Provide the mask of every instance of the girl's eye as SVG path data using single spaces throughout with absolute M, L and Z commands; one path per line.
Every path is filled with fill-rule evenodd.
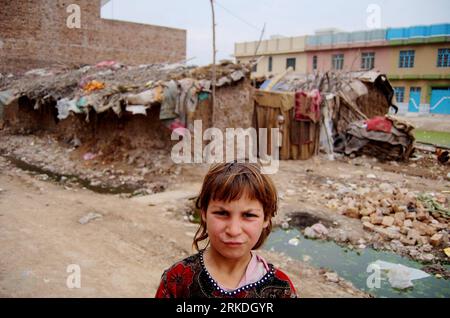
M 225 216 L 229 213 L 226 211 L 216 211 L 214 212 L 213 213 L 213 214 L 221 216 Z
M 251 213 L 244 213 L 244 217 L 249 218 L 253 218 L 258 217 L 258 215 Z

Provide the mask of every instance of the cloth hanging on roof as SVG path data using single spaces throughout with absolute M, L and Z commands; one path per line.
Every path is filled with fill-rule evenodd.
M 367 131 L 379 131 L 389 133 L 391 132 L 393 125 L 393 123 L 387 118 L 382 116 L 378 116 L 373 118 L 366 121 L 367 127 Z
M 316 124 L 320 119 L 320 105 L 322 101 L 322 98 L 319 91 L 315 89 L 308 93 L 303 91 L 297 91 L 295 94 L 295 114 L 294 119 L 299 121 L 307 119 L 311 120 Z
M 160 116 L 160 120 L 167 120 L 177 118 L 179 114 L 179 94 L 178 85 L 176 81 L 172 80 L 165 84 L 164 92 L 164 96 L 163 100 L 161 104 Z

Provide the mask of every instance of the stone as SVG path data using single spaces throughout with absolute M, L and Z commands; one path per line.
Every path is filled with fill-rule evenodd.
M 394 214 L 395 224 L 396 225 L 400 227 L 404 225 L 403 224 L 406 218 L 406 213 L 402 212 L 398 212 Z
M 430 262 L 434 260 L 435 258 L 435 256 L 434 255 L 429 253 L 424 253 L 426 254 L 422 254 L 419 258 L 422 260 L 426 262 Z
M 431 236 L 433 235 L 437 232 L 435 228 L 426 224 L 422 223 L 423 222 L 414 221 L 413 224 L 413 228 L 417 230 L 420 234 L 420 235 L 424 235 Z
M 327 236 L 329 232 L 327 228 L 324 225 L 320 223 L 317 223 L 311 226 L 312 231 L 313 229 L 319 236 L 323 237 L 325 237 Z
M 420 236 L 419 240 L 418 241 L 419 245 L 425 245 L 429 244 L 429 237 L 425 236 Z
M 380 202 L 381 206 L 384 207 L 391 207 L 392 205 L 392 201 L 389 199 L 388 199 L 384 198 L 386 199 L 381 199 Z
M 366 177 L 369 179 L 377 179 L 376 175 L 372 174 L 368 174 Z
M 371 232 L 374 231 L 375 227 L 372 223 L 368 222 L 364 222 L 363 225 L 363 229 Z
M 384 218 L 383 216 L 382 224 L 383 226 L 390 227 L 394 225 L 395 220 L 394 218 L 389 216 L 385 216 Z
M 361 216 L 366 217 L 372 214 L 373 212 L 373 210 L 371 209 L 370 209 L 365 208 L 361 209 L 359 213 L 360 213 Z
M 312 239 L 316 239 L 318 236 L 314 230 L 310 227 L 306 227 L 308 228 L 305 228 L 304 232 L 304 236 L 307 238 Z
M 412 221 L 408 219 L 404 221 L 403 224 L 404 227 L 411 228 L 412 226 Z
M 435 247 L 439 247 L 442 243 L 443 239 L 443 235 L 441 234 L 435 233 L 430 239 L 430 244 Z
M 393 204 L 392 207 L 393 212 L 396 213 L 406 213 L 408 210 L 406 205 L 401 205 Z
M 432 251 L 433 250 L 433 246 L 430 244 L 426 244 L 424 245 L 419 249 L 423 252 L 428 253 Z
M 413 238 L 409 238 L 409 240 L 407 237 L 403 236 L 400 238 L 400 242 L 404 244 L 404 245 L 408 245 L 412 246 L 416 245 L 417 241 L 417 240 Z
M 378 215 L 375 213 L 374 213 L 370 215 L 370 223 L 371 223 L 375 225 L 381 225 L 383 220 L 383 217 Z
M 406 235 L 407 235 L 407 234 L 409 230 L 410 229 L 404 226 L 403 225 L 400 229 L 400 233 Z
M 393 229 L 387 228 L 375 227 L 375 232 L 379 233 L 384 239 L 388 239 L 391 240 L 395 239 L 398 240 L 401 238 L 401 234 L 397 232 L 392 230 Z
M 408 220 L 412 220 L 413 222 L 416 218 L 417 213 L 415 212 L 408 212 L 410 213 L 406 213 L 406 219 Z
M 381 191 L 385 193 L 392 194 L 393 194 L 394 190 L 393 186 L 387 183 L 382 183 L 378 186 Z
M 450 181 L 450 171 L 447 175 L 447 180 Z
M 368 216 L 364 216 L 361 218 L 361 222 L 365 223 L 366 222 L 370 223 L 370 217 Z
M 328 272 L 324 274 L 324 275 L 327 280 L 327 281 L 337 283 L 339 282 L 339 278 L 337 274 L 338 273 Z
M 420 237 L 420 233 L 416 230 L 414 229 L 410 229 L 412 230 L 409 230 L 407 235 L 407 239 L 416 239 L 414 240 L 418 241 Z
M 428 220 L 430 216 L 429 217 L 429 213 L 422 210 L 419 210 L 417 213 L 416 219 L 419 221 L 423 221 Z
M 349 216 L 347 217 L 359 219 L 360 217 L 359 210 L 355 207 L 347 207 L 345 211 L 344 210 L 344 215 Z

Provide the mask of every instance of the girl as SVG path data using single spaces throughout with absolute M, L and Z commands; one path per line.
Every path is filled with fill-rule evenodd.
M 198 254 L 189 257 L 165 271 L 155 297 L 160 298 L 211 298 L 224 297 L 251 298 L 296 297 L 296 292 L 288 276 L 252 251 L 261 246 L 271 232 L 272 220 L 277 210 L 277 194 L 274 184 L 268 176 L 261 174 L 260 167 L 256 164 L 232 162 L 234 163 L 219 164 L 212 166 L 204 179 L 201 192 L 196 202 L 196 206 L 201 212 L 201 221 L 200 226 L 194 238 L 193 245 Z M 207 239 L 206 249 L 199 249 L 199 243 Z

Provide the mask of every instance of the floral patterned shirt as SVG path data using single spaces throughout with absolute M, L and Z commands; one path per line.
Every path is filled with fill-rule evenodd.
M 203 256 L 203 250 L 199 253 L 189 257 L 175 264 L 163 273 L 160 285 L 155 296 L 157 298 L 256 298 L 297 298 L 295 289 L 288 276 L 281 271 L 275 268 L 272 264 L 268 264 L 270 270 L 258 281 L 231 291 L 223 290 L 215 280 L 211 276 L 204 265 Z

